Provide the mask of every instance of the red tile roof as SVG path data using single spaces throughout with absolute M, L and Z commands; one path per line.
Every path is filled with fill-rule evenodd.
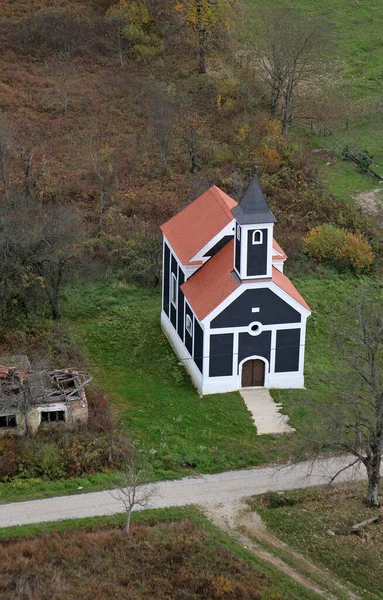
M 216 235 L 227 225 L 234 219 L 230 209 L 237 205 L 237 202 L 216 186 L 213 186 L 193 202 L 160 227 L 162 231 L 168 240 L 180 260 L 184 264 L 188 264 L 195 255 Z
M 234 240 L 231 240 L 215 255 L 210 259 L 189 279 L 180 287 L 199 320 L 203 319 L 209 314 L 235 290 L 239 287 L 239 282 L 232 276 L 234 249 Z
M 272 279 L 274 283 L 305 308 L 310 311 L 312 311 L 301 295 L 289 279 L 282 273 L 274 267 L 272 269 Z
M 207 316 L 237 289 L 240 285 L 237 279 L 233 275 L 234 239 L 227 244 L 214 256 L 209 260 L 190 278 L 180 287 L 199 320 L 203 320 Z M 274 283 L 305 308 L 310 310 L 308 305 L 290 280 L 277 269 L 273 266 L 272 271 L 272 279 L 257 279 L 249 280 L 248 283 L 259 283 L 272 281 Z
M 278 259 L 287 259 L 287 256 L 275 239 L 273 239 L 273 249 L 279 253 L 280 254 L 277 254 L 273 255 L 273 258 Z

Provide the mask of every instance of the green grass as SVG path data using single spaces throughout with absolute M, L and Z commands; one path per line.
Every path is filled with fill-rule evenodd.
M 294 437 L 258 436 L 243 401 L 238 393 L 211 395 L 200 398 L 183 367 L 178 365 L 178 361 L 160 328 L 160 296 L 156 293 L 110 284 L 88 286 L 85 294 L 82 288 L 73 288 L 68 291 L 67 322 L 76 342 L 84 349 L 88 357 L 90 370 L 95 373 L 96 380 L 110 395 L 122 424 L 127 426 L 134 441 L 147 456 L 152 466 L 154 478 L 176 477 L 196 471 L 209 473 L 264 464 L 269 462 L 287 460 L 295 442 Z M 329 308 L 353 292 L 357 279 L 353 277 L 333 275 L 322 278 L 306 277 L 294 279 L 296 285 L 313 309 L 313 313 L 308 322 L 306 373 L 306 385 L 309 390 L 273 390 L 273 396 L 282 402 L 295 428 L 310 419 L 310 412 L 302 407 L 302 400 L 310 393 L 326 397 L 328 393 L 327 375 L 337 370 L 336 352 L 332 347 L 328 324 Z
M 300 442 L 300 433 L 313 417 L 312 410 L 306 402 L 313 397 L 322 402 L 331 397 L 328 377 L 337 373 L 337 356 L 332 344 L 329 326 L 329 309 L 354 292 L 359 278 L 335 275 L 293 277 L 294 282 L 313 310 L 308 322 L 305 375 L 306 390 L 272 390 L 273 398 L 281 403 L 297 433 L 291 436 L 258 436 L 250 415 L 239 393 L 211 395 L 200 398 L 189 377 L 172 350 L 160 328 L 160 293 L 105 282 L 66 288 L 65 320 L 73 339 L 86 353 L 89 372 L 95 376 L 95 380 L 110 396 L 115 416 L 152 467 L 149 475 L 152 480 L 170 479 L 198 473 L 209 473 L 287 461 Z M 68 480 L 51 481 L 22 479 L 0 484 L 0 503 L 88 492 L 113 487 L 117 482 L 116 475 L 102 473 Z
M 338 90 L 347 102 L 351 102 L 351 112 L 344 108 L 344 115 L 335 123 L 329 124 L 333 134 L 329 136 L 311 138 L 312 146 L 338 151 L 347 143 L 373 154 L 377 163 L 383 163 L 383 140 L 381 122 L 380 99 L 382 92 L 383 58 L 382 30 L 383 26 L 383 8 L 380 0 L 365 2 L 341 0 L 273 0 L 276 11 L 280 5 L 285 4 L 297 10 L 304 16 L 322 19 L 328 26 L 332 39 L 334 61 L 340 71 Z M 324 177 L 327 181 L 329 191 L 339 198 L 348 198 L 360 192 L 377 187 L 377 182 L 358 172 L 354 165 L 338 160 L 334 167 L 323 167 Z M 245 25 L 241 32 L 241 39 L 247 40 L 256 37 L 258 10 L 264 4 L 259 0 L 245 0 L 247 12 Z M 383 167 L 374 165 L 376 171 L 383 174 Z M 298 138 L 306 137 L 310 134 L 299 132 Z M 349 124 L 347 132 L 345 126 L 347 116 L 349 116 Z
M 295 284 L 312 309 L 312 314 L 308 320 L 307 325 L 305 364 L 305 390 L 272 390 L 272 396 L 278 402 L 282 402 L 285 411 L 289 416 L 291 425 L 299 431 L 303 426 L 308 425 L 313 417 L 309 404 L 305 405 L 306 399 L 317 399 L 319 405 L 331 398 L 332 388 L 331 378 L 337 378 L 339 363 L 336 349 L 331 338 L 331 329 L 334 325 L 334 321 L 341 323 L 347 316 L 339 312 L 342 302 L 353 295 L 358 284 L 358 278 L 350 276 L 329 275 L 321 278 L 308 277 L 292 278 Z
M 316 600 L 318 596 L 306 589 L 255 556 L 216 528 L 193 506 L 182 508 L 160 509 L 136 512 L 132 516 L 132 530 L 130 538 L 123 538 L 126 545 L 132 544 L 132 561 L 138 547 L 142 547 L 145 555 L 152 550 L 153 534 L 157 533 L 156 550 L 161 556 L 165 553 L 172 553 L 172 544 L 177 555 L 178 569 L 185 568 L 184 561 L 190 561 L 190 587 L 201 568 L 205 578 L 209 574 L 220 577 L 223 584 L 241 578 L 244 572 L 250 585 L 253 581 L 262 591 L 261 600 Z M 12 568 L 7 561 L 8 553 L 12 554 L 12 545 L 17 544 L 17 551 L 25 556 L 39 552 L 39 566 L 32 570 L 31 561 L 25 562 L 23 569 L 23 578 L 28 574 L 28 581 L 33 585 L 36 568 L 49 571 L 51 563 L 58 564 L 61 576 L 70 565 L 72 559 L 62 549 L 61 538 L 68 548 L 68 537 L 72 536 L 75 543 L 74 553 L 79 546 L 85 548 L 92 544 L 93 562 L 105 560 L 105 568 L 109 568 L 109 574 L 118 559 L 115 555 L 110 563 L 107 559 L 111 539 L 115 530 L 124 527 L 124 514 L 114 516 L 62 521 L 60 522 L 9 528 L 0 530 L 0 538 L 4 547 L 2 572 L 16 571 L 13 577 L 17 576 L 17 569 Z M 150 570 L 146 573 L 145 560 L 141 560 L 138 567 L 142 572 L 142 580 L 147 582 L 150 576 Z M 49 543 L 53 549 L 49 553 L 49 563 L 44 561 L 41 551 Z M 158 571 L 157 578 L 172 576 L 172 566 L 170 562 L 165 568 L 166 573 Z M 198 551 L 198 563 L 192 564 L 193 546 L 196 542 L 199 546 Z M 87 586 L 87 573 L 82 564 L 83 580 Z M 226 594 L 211 597 L 231 598 L 229 590 Z M 114 536 L 115 542 L 121 544 L 122 539 Z M 185 532 L 181 538 L 178 533 L 179 528 Z M 109 576 L 105 574 L 106 584 Z
M 119 482 L 118 477 L 115 473 L 106 474 L 102 473 L 97 473 L 91 475 L 69 479 L 62 479 L 55 481 L 45 480 L 37 478 L 27 479 L 15 479 L 11 481 L 0 484 L 0 503 L 23 501 L 30 499 L 36 499 L 75 494 L 97 491 L 116 486 Z
M 383 565 L 382 560 L 383 527 L 381 523 L 369 526 L 365 531 L 365 535 L 340 535 L 330 536 L 327 531 L 336 531 L 340 528 L 353 525 L 377 514 L 376 510 L 363 505 L 363 496 L 365 492 L 365 484 L 358 483 L 335 486 L 328 486 L 285 492 L 283 496 L 268 494 L 253 498 L 252 505 L 261 515 L 272 532 L 285 542 L 313 560 L 317 564 L 327 569 L 346 582 L 350 582 L 362 592 L 363 598 L 382 598 Z
M 214 472 L 251 466 L 278 460 L 284 446 L 278 438 L 273 436 L 259 437 L 239 393 L 212 395 L 201 398 L 169 345 L 160 327 L 160 294 L 131 288 L 107 284 L 89 286 L 86 291 L 80 288 L 68 290 L 67 323 L 74 339 L 85 351 L 88 357 L 90 370 L 95 374 L 97 383 L 108 391 L 122 425 L 127 427 L 134 442 L 151 462 L 154 478 L 168 478 L 198 472 Z

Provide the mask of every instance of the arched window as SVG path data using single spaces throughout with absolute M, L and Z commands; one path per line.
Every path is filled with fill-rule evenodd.
M 261 230 L 256 230 L 253 232 L 252 239 L 252 243 L 253 245 L 258 244 L 262 244 L 263 240 L 263 234 Z

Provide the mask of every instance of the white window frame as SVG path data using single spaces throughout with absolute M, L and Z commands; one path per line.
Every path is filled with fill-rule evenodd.
M 171 302 L 175 308 L 176 306 L 177 308 L 177 278 L 175 274 L 173 273 L 171 273 Z
M 191 316 L 187 314 L 186 313 L 185 320 L 185 329 L 190 336 L 192 337 L 193 335 L 193 320 Z
M 260 230 L 254 230 L 252 236 L 252 245 L 256 245 L 264 243 L 263 242 L 263 232 Z M 255 239 L 257 234 L 259 234 L 259 240 L 257 240 Z
M 253 321 L 255 322 L 250 323 L 248 327 L 248 333 L 252 336 L 257 336 L 261 334 L 263 330 L 263 328 L 262 323 L 261 323 L 257 321 Z M 252 329 L 254 326 L 255 330 Z
M 241 238 L 241 229 L 239 225 L 237 223 L 236 236 L 238 240 L 239 242 Z

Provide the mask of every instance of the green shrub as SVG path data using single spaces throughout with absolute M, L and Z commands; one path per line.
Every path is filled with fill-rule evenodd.
M 296 500 L 283 492 L 274 492 L 270 491 L 264 495 L 264 499 L 266 504 L 267 509 L 277 509 L 283 507 L 294 506 L 297 502 Z
M 359 233 L 352 233 L 343 228 L 337 227 L 331 224 L 325 224 L 312 229 L 303 240 L 303 247 L 306 254 L 311 258 L 318 262 L 322 262 L 335 267 L 340 270 L 351 270 L 357 273 L 368 271 L 373 261 L 372 249 L 366 239 Z
M 32 445 L 28 458 L 28 469 L 32 477 L 42 477 L 50 480 L 54 480 L 62 478 L 66 476 L 64 461 L 62 454 L 56 444 L 42 441 L 42 443 L 38 443 L 33 447 Z

